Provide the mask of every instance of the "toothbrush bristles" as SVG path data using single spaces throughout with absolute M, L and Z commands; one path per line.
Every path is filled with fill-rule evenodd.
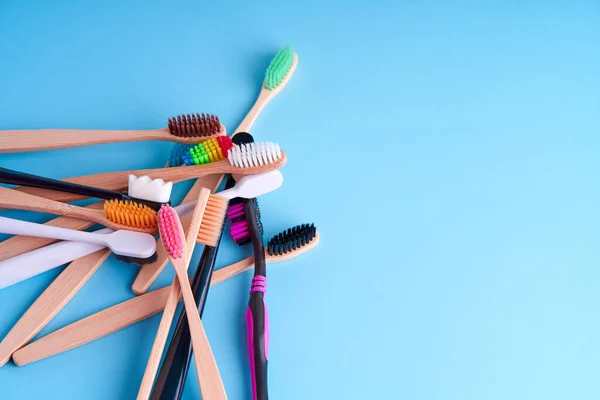
M 278 144 L 270 142 L 263 142 L 259 143 L 249 143 L 238 146 L 234 146 L 229 150 L 228 159 L 232 166 L 242 168 L 256 167 L 274 163 L 282 158 L 282 153 Z
M 159 229 L 160 236 L 165 248 L 172 258 L 177 259 L 183 257 L 185 239 L 183 231 L 180 227 L 179 217 L 174 209 L 167 205 L 163 205 L 158 213 Z

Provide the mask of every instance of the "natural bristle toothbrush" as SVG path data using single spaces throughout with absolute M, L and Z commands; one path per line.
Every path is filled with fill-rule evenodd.
M 122 202 L 118 200 L 111 200 L 104 202 L 103 211 L 75 206 L 50 200 L 11 189 L 0 187 L 0 207 L 10 209 L 22 210 L 47 213 L 84 219 L 97 223 L 114 230 L 124 229 L 148 233 L 155 233 L 157 225 L 155 211 L 146 206 L 132 202 Z
M 277 53 L 270 63 L 266 71 L 262 87 L 258 97 L 254 105 L 240 124 L 236 131 L 249 132 L 256 119 L 264 107 L 285 87 L 297 67 L 298 57 L 292 45 L 287 45 Z
M 137 203 L 144 204 L 157 211 L 164 204 L 168 203 L 170 195 L 172 183 L 165 184 L 162 180 L 151 182 L 149 177 L 144 177 L 137 179 L 133 174 L 128 177 L 129 187 L 133 186 L 133 192 L 141 193 L 143 197 L 136 197 L 119 192 L 63 181 L 15 171 L 3 168 L 0 168 L 0 183 L 4 183 L 63 192 L 82 196 L 108 200 L 119 200 L 125 202 L 132 201 Z M 141 190 L 136 187 L 149 186 L 152 182 L 155 185 L 148 190 Z M 165 201 L 154 201 L 157 197 Z
M 202 215 L 193 217 L 188 239 L 192 246 L 188 246 L 178 215 L 174 209 L 167 205 L 161 208 L 158 215 L 160 236 L 162 241 L 176 272 L 177 280 L 174 281 L 169 298 L 175 297 L 175 307 L 177 302 L 179 287 L 182 292 L 193 346 L 195 354 L 195 362 L 202 398 L 207 400 L 227 398 L 223 384 L 199 315 L 197 311 L 195 302 L 186 271 L 189 264 L 194 243 L 200 227 L 200 222 L 196 219 L 202 219 Z M 154 346 L 149 360 L 147 369 L 138 394 L 138 400 L 147 400 L 151 390 L 154 376 L 163 351 L 154 351 L 156 347 L 163 347 L 168 334 L 170 322 L 163 324 L 161 319 L 161 324 L 154 343 L 158 342 L 158 346 Z M 207 210 L 206 206 L 209 201 L 210 191 L 206 189 L 201 191 L 195 208 L 200 211 L 193 214 L 221 214 L 221 221 L 224 220 L 226 206 L 222 207 L 222 213 L 217 209 Z M 172 313 L 169 318 L 166 308 L 162 320 L 172 319 Z M 170 295 L 175 291 L 175 296 Z
M 221 135 L 226 135 L 225 127 L 220 123 L 218 117 L 211 114 L 187 114 L 168 119 L 168 128 L 149 130 L 89 130 L 67 129 L 19 130 L 8 130 L 0 131 L 0 153 L 22 152 L 31 151 L 48 150 L 111 143 L 155 140 L 194 144 Z
M 277 144 L 267 142 L 259 143 L 252 147 L 245 147 L 233 146 L 226 155 L 217 153 L 212 158 L 216 161 L 205 164 L 167 168 L 113 172 L 63 179 L 64 181 L 91 186 L 98 188 L 117 191 L 128 187 L 129 175 L 142 176 L 147 176 L 152 179 L 161 179 L 175 183 L 209 175 L 230 173 L 239 176 L 251 175 L 270 171 L 283 167 L 287 160 L 285 153 L 281 150 Z M 41 196 L 53 200 L 65 202 L 79 200 L 83 196 L 67 193 L 27 187 L 16 187 L 15 190 Z
M 105 247 L 109 247 L 111 251 L 117 254 L 130 257 L 145 258 L 151 257 L 156 252 L 156 243 L 153 235 L 145 233 L 123 230 L 116 231 L 106 234 L 85 232 L 55 227 L 4 217 L 0 217 L 0 233 L 28 236 L 38 236 L 51 238 L 59 240 L 77 241 L 101 245 Z
M 13 360 L 18 367 L 47 358 L 81 346 L 137 323 L 164 310 L 171 287 L 167 286 L 144 294 L 105 309 L 62 328 L 39 339 L 16 351 L 13 355 Z M 268 264 L 278 263 L 295 258 L 313 249 L 319 243 L 319 235 L 313 225 L 304 224 L 284 231 L 271 239 L 268 243 L 273 243 L 274 248 L 267 244 L 267 251 L 266 260 Z M 253 267 L 254 257 L 249 257 L 245 259 L 214 271 L 210 284 L 215 285 L 235 276 Z M 185 332 L 178 333 L 179 325 L 172 340 L 181 340 L 180 334 Z M 198 284 L 199 276 L 197 273 L 192 283 L 192 288 Z M 155 386 L 155 393 L 161 384 L 160 375 Z M 169 353 L 171 349 L 171 345 L 165 359 L 165 363 L 172 358 Z M 182 350 L 186 356 L 191 349 L 186 348 Z M 179 350 L 180 346 L 172 346 L 173 350 Z

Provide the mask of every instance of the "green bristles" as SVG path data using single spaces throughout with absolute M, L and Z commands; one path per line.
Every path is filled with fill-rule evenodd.
M 269 90 L 272 90 L 278 87 L 282 82 L 292 66 L 294 58 L 294 49 L 292 45 L 287 45 L 277 53 L 275 57 L 272 60 L 266 72 L 264 83 L 264 87 Z
M 190 149 L 190 155 L 195 165 L 206 164 L 211 162 L 209 157 L 204 147 L 200 144 Z

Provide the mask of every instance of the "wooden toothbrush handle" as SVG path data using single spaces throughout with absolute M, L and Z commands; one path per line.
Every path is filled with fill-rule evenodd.
M 225 400 L 227 397 L 223 383 L 205 331 L 198 312 L 193 294 L 184 268 L 175 267 L 180 283 L 191 337 L 198 380 L 202 397 L 202 399 L 211 400 Z
M 152 130 L 89 130 L 67 129 L 18 130 L 8 130 L 0 131 L 0 153 L 25 152 L 30 151 L 49 150 L 84 146 L 98 144 L 102 144 L 124 142 L 132 142 L 149 140 L 180 141 L 180 138 L 169 133 L 167 128 Z
M 0 187 L 0 207 L 11 209 L 23 210 L 61 215 L 69 217 L 80 218 L 99 223 L 104 223 L 104 219 L 103 214 L 98 212 L 99 211 L 86 208 L 78 207 L 63 203 L 20 192 L 16 190 L 3 187 Z
M 56 242 L 54 239 L 34 237 L 24 236 L 14 236 L 0 243 L 0 261 L 1 261 L 11 258 Z M 77 230 L 83 230 L 91 227 L 95 223 L 85 220 L 68 217 L 58 217 L 46 222 L 45 225 Z M 86 208 L 99 210 L 103 208 L 103 202 L 98 202 L 88 205 Z
M 20 366 L 35 362 L 72 349 L 91 342 L 132 325 L 163 311 L 172 286 L 167 286 L 141 295 L 98 312 L 62 328 L 43 337 L 20 349 L 13 354 L 13 361 Z M 253 258 L 249 257 L 234 264 L 214 271 L 211 282 L 211 286 L 224 281 L 251 268 L 253 264 Z
M 180 294 L 180 287 L 178 279 L 176 277 L 170 288 L 164 309 L 151 351 L 137 396 L 137 400 L 147 400 L 151 393 L 160 362 L 169 333 L 170 329 L 179 300 Z
M 263 109 L 270 101 L 275 95 L 274 93 L 266 89 L 262 85 L 260 93 L 251 109 L 247 114 L 238 127 L 235 132 L 250 132 L 251 128 Z
M 104 261 L 110 253 L 110 249 L 103 249 L 74 261 L 67 267 L 61 273 L 36 300 L 14 326 L 0 343 L 0 366 L 4 365 L 15 351 L 25 345 L 50 322 L 55 315 L 62 309 L 96 271 Z

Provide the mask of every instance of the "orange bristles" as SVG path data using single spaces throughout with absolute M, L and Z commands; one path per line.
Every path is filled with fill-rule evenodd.
M 218 195 L 213 195 L 211 194 L 208 199 L 201 223 L 199 232 L 197 238 L 199 243 L 214 247 L 218 245 L 225 221 L 228 203 L 228 199 Z
M 145 205 L 130 201 L 113 200 L 109 200 L 104 202 L 104 212 L 106 217 L 113 222 L 127 227 L 145 229 L 156 228 L 157 224 L 156 215 L 155 211 Z

